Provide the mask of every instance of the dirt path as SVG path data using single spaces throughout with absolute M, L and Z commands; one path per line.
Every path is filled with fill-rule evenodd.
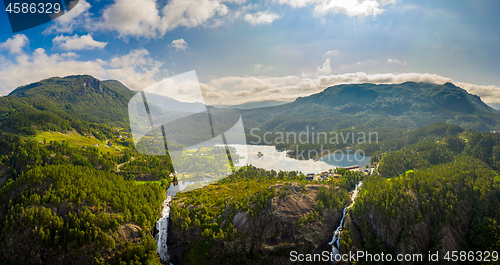
M 118 164 L 117 166 L 117 170 L 115 171 L 120 172 L 120 167 L 121 167 L 127 163 L 128 163 L 135 160 L 135 158 L 133 157 L 131 157 L 130 160 L 121 164 Z

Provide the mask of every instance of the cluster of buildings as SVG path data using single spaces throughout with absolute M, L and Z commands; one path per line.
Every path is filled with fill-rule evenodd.
M 318 174 L 310 173 L 306 175 L 306 180 L 309 181 L 313 181 L 315 180 L 320 181 L 324 181 L 328 180 L 332 178 L 341 178 L 341 176 L 342 175 L 331 172 L 326 172 L 326 171 Z M 360 167 L 356 165 L 356 166 L 345 167 L 345 169 L 352 171 L 358 171 L 365 174 L 366 175 L 372 175 L 375 168 L 373 166 L 368 168 L 360 168 Z
M 345 167 L 345 169 L 352 171 L 356 171 L 366 174 L 364 175 L 369 175 L 373 174 L 375 167 L 373 166 L 366 168 L 362 168 L 358 166 L 352 166 L 348 167 Z
M 340 178 L 341 176 L 341 175 L 330 172 L 323 172 L 319 174 L 310 173 L 306 175 L 306 180 L 309 181 L 317 180 L 320 181 L 324 181 L 328 180 L 332 178 Z

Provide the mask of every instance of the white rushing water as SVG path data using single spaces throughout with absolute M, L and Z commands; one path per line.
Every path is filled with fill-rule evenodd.
M 345 216 L 347 209 L 353 206 L 355 202 L 355 198 L 356 198 L 359 192 L 359 187 L 361 186 L 362 182 L 361 180 L 356 186 L 355 189 L 351 195 L 351 201 L 352 201 L 350 205 L 343 209 L 343 215 L 340 224 L 336 230 L 335 231 L 332 240 L 332 241 L 328 244 L 332 246 L 332 250 L 333 256 L 337 262 L 339 260 L 340 248 L 340 235 L 343 228 L 343 224 Z
M 247 154 L 246 163 L 269 170 L 298 171 L 309 173 L 318 173 L 336 167 L 342 167 L 354 165 L 358 165 L 361 167 L 369 163 L 370 157 L 357 157 L 353 155 L 339 155 L 335 153 L 323 158 L 318 161 L 308 160 L 298 160 L 289 158 L 285 152 L 278 152 L 274 146 L 268 146 L 258 145 L 254 146 L 238 145 L 229 145 L 235 148 L 238 154 Z M 168 226 L 171 200 L 176 193 L 181 192 L 189 186 L 198 182 L 206 185 L 210 178 L 204 178 L 197 180 L 180 180 L 175 185 L 172 183 L 167 192 L 167 196 L 162 204 L 162 213 L 161 217 L 156 224 L 158 231 L 154 238 L 157 244 L 157 251 L 162 261 L 168 262 L 169 258 L 167 247 Z M 358 189 L 362 182 L 359 182 L 351 196 L 352 203 L 343 210 L 343 216 L 340 225 L 335 232 L 332 241 L 328 244 L 332 245 L 333 254 L 339 254 L 339 244 L 340 232 L 342 228 L 346 210 L 354 204 L 354 200 L 358 193 Z M 260 152 L 263 156 L 257 156 Z M 244 166 L 238 164 L 235 166 Z
M 172 197 L 167 195 L 162 205 L 162 216 L 157 222 L 156 226 L 159 232 L 155 236 L 155 240 L 157 244 L 157 252 L 158 252 L 162 261 L 168 261 L 169 256 L 168 255 L 167 246 L 168 226 L 170 210 L 170 204 Z

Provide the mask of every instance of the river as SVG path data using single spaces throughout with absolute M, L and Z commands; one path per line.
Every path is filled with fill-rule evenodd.
M 328 244 L 332 246 L 332 254 L 336 261 L 340 261 L 339 260 L 340 249 L 340 238 L 343 227 L 344 220 L 346 213 L 347 209 L 348 209 L 353 206 L 355 202 L 355 198 L 356 198 L 359 192 L 359 189 L 362 184 L 361 180 L 356 186 L 354 191 L 352 192 L 351 197 L 351 202 L 347 207 L 343 209 L 343 215 L 341 221 L 339 225 L 335 231 L 331 242 Z

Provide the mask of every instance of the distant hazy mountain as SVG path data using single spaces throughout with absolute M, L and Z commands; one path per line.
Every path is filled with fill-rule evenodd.
M 268 100 L 262 100 L 264 101 L 259 101 L 243 103 L 238 105 L 215 105 L 215 107 L 225 108 L 238 109 L 247 109 L 260 108 L 276 106 L 282 105 L 291 102 L 289 101 Z
M 341 85 L 330 87 L 319 93 L 306 97 L 299 98 L 293 102 L 279 106 L 246 110 L 241 111 L 247 127 L 259 126 L 264 130 L 302 131 L 307 126 L 316 130 L 327 131 L 355 126 L 359 129 L 371 129 L 384 127 L 403 128 L 412 128 L 424 126 L 437 122 L 444 122 L 482 131 L 488 131 L 500 128 L 500 113 L 487 105 L 477 96 L 470 94 L 465 90 L 450 83 L 442 85 L 424 83 L 407 82 L 400 84 L 357 84 Z
M 497 110 L 500 110 L 500 103 L 487 103 L 487 105 Z
M 146 97 L 148 98 L 148 104 L 153 104 L 163 109 L 164 110 L 180 112 L 190 112 L 194 113 L 207 111 L 207 108 L 205 104 L 197 102 L 182 102 L 174 99 L 170 97 L 154 94 L 150 94 L 146 93 Z
M 120 82 L 115 80 L 111 80 L 101 81 L 89 75 L 79 75 L 75 76 L 68 76 L 63 78 L 55 77 L 47 79 L 17 88 L 8 95 L 7 98 L 22 98 L 40 101 L 45 101 L 51 103 L 61 110 L 77 118 L 88 121 L 128 127 L 128 101 L 139 91 L 132 91 Z M 150 106 L 154 104 L 166 110 L 180 112 L 195 112 L 206 111 L 205 105 L 201 103 L 189 103 L 181 102 L 169 97 L 155 95 L 150 98 Z
M 443 122 L 481 131 L 500 130 L 500 112 L 483 103 L 480 98 L 450 83 L 440 85 L 425 83 L 406 82 L 401 84 L 376 85 L 372 84 L 359 84 L 341 85 L 330 87 L 319 93 L 306 97 L 299 98 L 293 102 L 287 103 L 272 100 L 247 103 L 229 107 L 240 109 L 247 130 L 259 126 L 262 130 L 301 131 L 307 126 L 316 130 L 327 131 L 355 126 L 359 129 L 392 128 L 414 128 L 428 125 L 437 122 Z M 24 99 L 31 102 L 48 102 L 60 111 L 67 113 L 76 118 L 88 121 L 128 127 L 128 103 L 131 97 L 137 93 L 115 80 L 101 81 L 87 75 L 62 77 L 55 77 L 17 88 L 4 98 Z M 203 103 L 184 103 L 168 97 L 157 98 L 154 102 L 160 107 L 179 112 L 198 112 L 205 108 Z M 9 106 L 6 102 L 3 107 L 8 110 Z M 4 113 L 0 118 L 10 114 Z

